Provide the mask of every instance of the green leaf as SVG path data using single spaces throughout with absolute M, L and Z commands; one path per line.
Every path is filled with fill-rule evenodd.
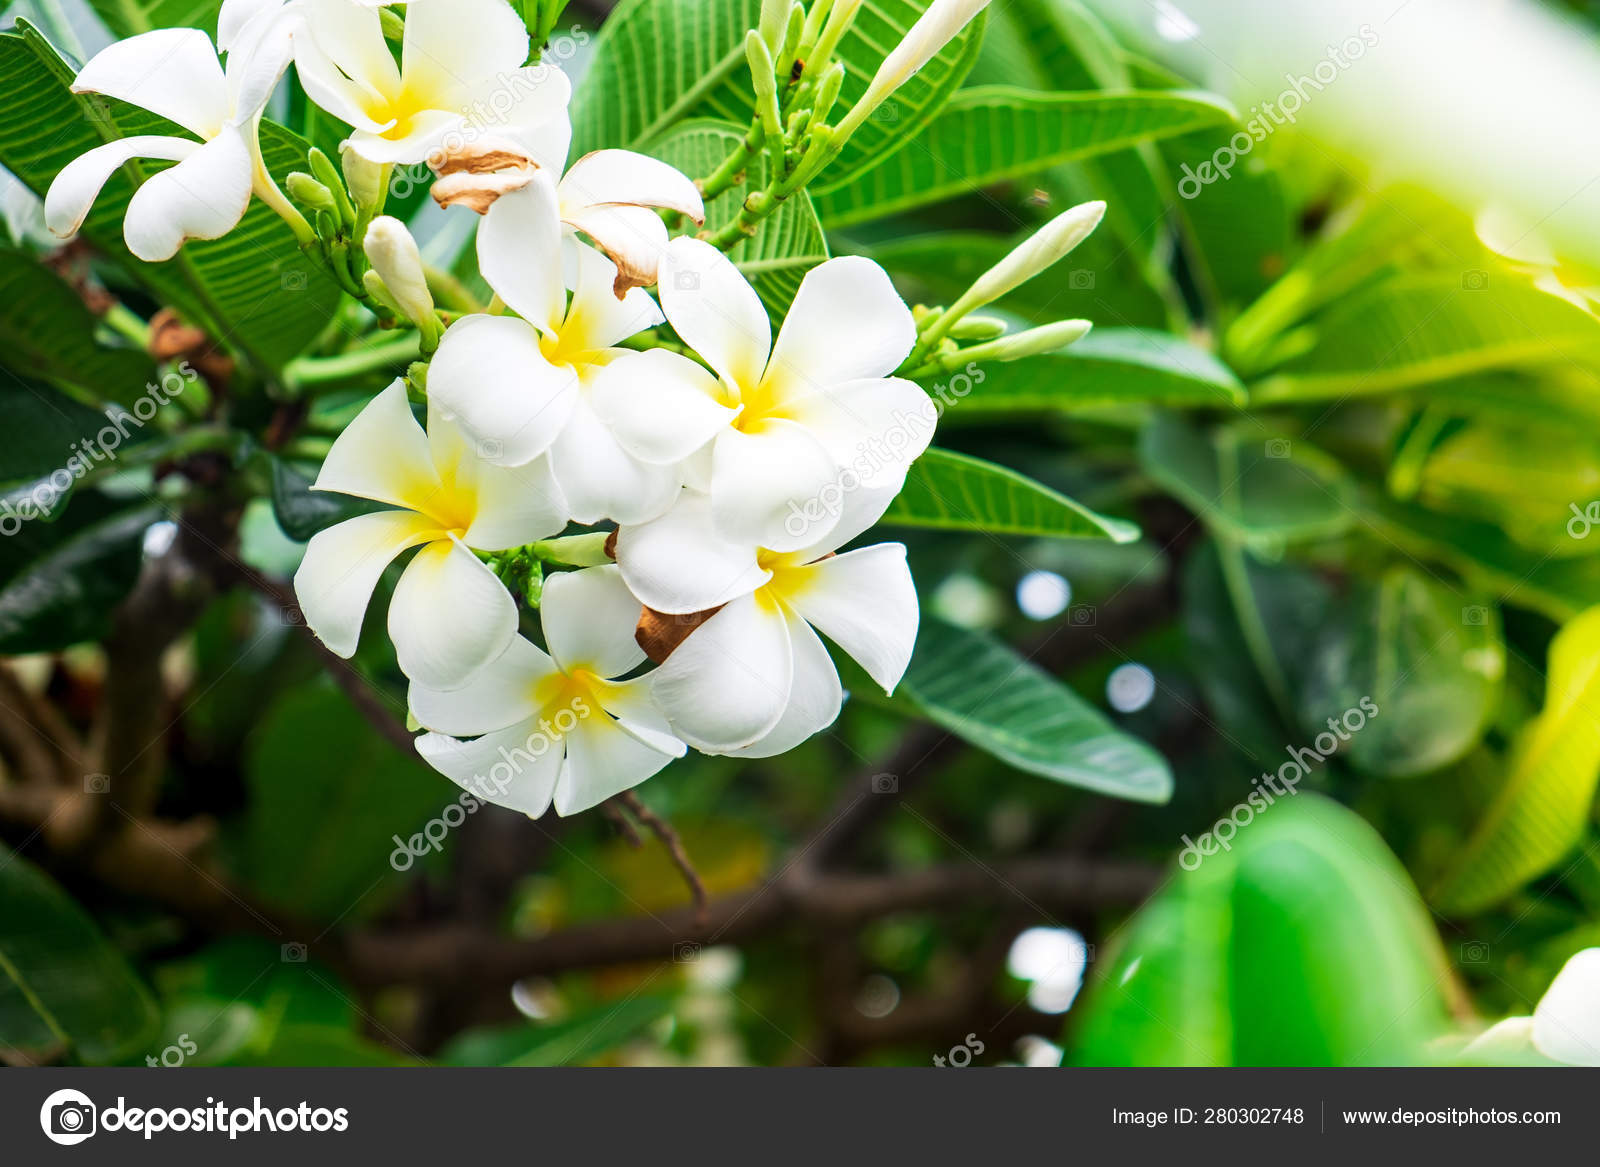
M 102 347 L 95 339 L 97 323 L 79 296 L 28 252 L 0 246 L 0 364 L 20 376 L 44 378 L 69 385 L 90 401 L 114 401 L 130 406 L 156 378 L 156 366 L 146 353 L 131 349 Z
M 1337 464 L 1304 444 L 1274 437 L 1247 422 L 1219 427 L 1207 434 L 1174 415 L 1161 415 L 1146 426 L 1139 445 L 1144 471 L 1220 533 L 1264 554 L 1278 554 L 1286 544 L 1323 538 L 1343 532 L 1352 521 L 1348 486 Z
M 1081 1065 L 1381 1066 L 1429 1062 L 1428 1043 L 1446 1031 L 1446 964 L 1427 915 L 1405 872 L 1372 828 L 1348 810 L 1308 792 L 1265 805 L 1240 804 L 1252 815 L 1223 851 L 1215 848 L 1175 874 L 1165 890 L 1132 919 L 1081 1004 L 1070 1062 Z
M 980 531 L 1001 535 L 1109 539 L 1121 544 L 1139 539 L 1139 529 L 1132 523 L 1102 516 L 1067 497 L 1008 468 L 969 455 L 931 448 L 911 467 L 902 491 L 880 521 L 888 525 L 954 530 Z
M 1316 343 L 1308 353 L 1288 362 L 1251 390 L 1255 403 L 1316 400 L 1388 392 L 1487 370 L 1521 367 L 1600 351 L 1600 321 L 1567 301 L 1521 282 L 1509 273 L 1498 270 L 1415 274 L 1390 278 L 1353 295 L 1310 326 Z
M 110 944 L 90 916 L 53 881 L 31 863 L 0 844 L 0 900 L 6 907 L 0 918 L 0 1045 L 35 1060 L 53 1060 L 69 1053 L 82 1062 L 101 1064 L 125 1061 L 140 1053 L 156 1033 L 160 1017 L 154 1000 L 121 953 Z
M 1466 755 L 1480 741 L 1496 709 L 1505 666 L 1505 650 L 1496 613 L 1487 601 L 1473 599 L 1412 567 L 1396 567 L 1374 582 L 1363 581 L 1324 621 L 1303 673 L 1299 690 L 1301 716 L 1306 727 L 1323 732 L 1324 723 L 1370 700 L 1380 710 L 1340 748 L 1340 757 L 1362 772 L 1387 777 L 1411 777 L 1445 767 Z
M 0 655 L 58 651 L 76 644 L 102 639 L 109 631 L 111 614 L 132 588 L 142 565 L 144 533 L 164 514 L 157 506 L 127 507 L 96 494 L 77 498 L 58 521 L 21 523 L 15 535 L 0 540 Z M 9 525 L 0 516 L 0 533 Z
M 215 36 L 222 0 L 89 0 L 90 6 L 118 38 L 124 38 L 161 28 L 199 28 Z
M 1179 92 L 1075 93 L 1038 94 L 1006 87 L 961 90 L 912 147 L 846 184 L 815 192 L 818 214 L 829 229 L 904 212 L 1065 163 L 1231 120 L 1233 110 L 1211 96 Z
M 781 319 L 806 272 L 829 257 L 827 245 L 808 195 L 802 192 L 786 200 L 763 224 L 755 237 L 737 243 L 727 254 L 751 282 L 776 319 Z M 727 123 L 701 119 L 681 125 L 652 147 L 651 154 L 690 175 L 709 174 L 740 141 L 744 131 Z M 744 198 L 743 190 L 735 187 L 707 204 L 706 229 L 715 230 L 737 218 Z M 751 185 L 757 188 L 764 183 L 768 164 L 765 154 L 751 165 Z
M 898 708 L 909 708 L 987 753 L 1020 770 L 1099 793 L 1140 802 L 1164 803 L 1172 796 L 1172 774 L 1165 760 L 1147 744 L 1114 728 L 1103 715 L 1066 686 L 994 638 L 924 615 L 912 663 L 893 700 Z M 877 700 L 865 684 L 854 689 L 867 701 Z
M 577 1014 L 540 1025 L 520 1025 L 467 1031 L 457 1036 L 440 1052 L 439 1059 L 443 1064 L 461 1066 L 490 1066 L 499 1065 L 548 1067 L 585 1064 L 621 1045 L 671 1013 L 673 1003 L 666 997 L 637 996 L 583 1010 Z
M 753 92 L 744 50 L 745 33 L 758 25 L 761 0 L 626 0 L 606 19 L 596 44 L 594 58 L 573 99 L 574 157 L 605 146 L 646 150 L 683 120 L 711 117 L 745 128 L 754 112 Z M 853 137 L 822 177 L 824 182 L 838 182 L 864 168 L 874 166 L 916 137 L 970 70 L 981 36 L 981 19 L 974 22 L 906 83 Z M 930 0 L 878 0 L 863 7 L 835 54 L 848 70 L 833 122 L 860 97 L 882 60 L 928 6 Z M 708 174 L 688 171 L 692 179 Z
M 379 1067 L 412 1066 L 423 1064 L 420 1059 L 407 1056 L 342 1029 L 315 1025 L 292 1024 L 279 1027 L 272 1036 L 271 1042 L 262 1049 L 248 1048 L 230 1060 L 230 1065 L 276 1067 Z
M 62 512 L 61 503 L 75 491 L 84 474 L 102 463 L 97 453 L 82 453 L 79 444 L 89 442 L 91 451 L 117 451 L 142 439 L 141 431 L 130 422 L 114 425 L 107 415 L 86 406 L 48 386 L 17 376 L 0 377 L 0 415 L 4 415 L 10 440 L 0 448 L 0 534 L 10 530 L 17 515 L 30 523 L 42 509 L 44 522 L 54 521 Z
M 310 490 L 314 480 L 283 460 L 273 456 L 271 460 L 273 512 L 284 534 L 298 542 L 306 542 L 322 530 L 356 516 L 385 508 L 380 504 L 337 493 Z
M 1445 912 L 1467 915 L 1496 904 L 1530 880 L 1554 868 L 1581 840 L 1600 778 L 1600 608 L 1592 608 L 1564 626 L 1551 643 L 1545 709 L 1520 734 L 1509 759 L 1505 783 L 1431 897 Z
M 379 736 L 343 695 L 326 683 L 314 683 L 290 692 L 268 710 L 247 753 L 245 770 L 252 805 L 240 839 L 242 873 L 264 899 L 297 915 L 311 919 L 361 918 L 380 908 L 402 876 L 389 861 L 397 846 L 394 836 L 406 841 L 458 801 L 459 789 Z
M 165 164 L 134 161 L 109 180 L 82 230 L 85 237 L 163 301 L 180 309 L 192 321 L 268 370 L 275 370 L 298 354 L 326 325 L 340 296 L 336 285 L 313 268 L 285 224 L 265 206 L 255 201 L 240 226 L 220 241 L 190 241 L 173 261 L 151 265 L 131 258 L 122 241 L 122 220 L 137 184 L 129 175 L 148 176 Z M 41 198 L 67 163 L 105 142 L 140 134 L 187 134 L 163 119 L 121 103 L 69 93 L 73 71 L 35 31 L 22 24 L 23 34 L 0 34 L 0 77 L 14 109 L 28 111 L 27 117 L 13 117 L 0 124 L 0 162 Z M 266 166 L 281 183 L 288 171 L 305 167 L 306 143 L 284 129 L 264 122 L 260 129 Z
M 1032 413 L 1070 412 L 1115 405 L 1150 404 L 1227 407 L 1242 406 L 1247 396 L 1236 376 L 1211 354 L 1169 334 L 1143 329 L 1098 329 L 1064 350 L 1013 362 L 976 366 L 969 370 L 970 393 L 959 394 L 961 374 L 947 378 L 947 392 L 959 397 L 946 413 L 949 419 Z

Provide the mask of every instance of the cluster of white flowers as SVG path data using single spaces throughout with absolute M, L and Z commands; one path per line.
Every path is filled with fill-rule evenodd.
M 352 127 L 343 156 L 352 199 L 384 183 L 388 166 L 426 161 L 436 171 L 435 199 L 479 212 L 478 264 L 497 299 L 487 313 L 460 317 L 427 345 L 426 426 L 414 417 L 407 379 L 378 394 L 332 445 L 315 487 L 387 505 L 315 535 L 294 582 L 308 625 L 338 655 L 354 653 L 372 593 L 392 560 L 415 549 L 395 588 L 387 619 L 427 761 L 474 793 L 530 814 L 579 812 L 639 783 L 687 750 L 760 757 L 786 751 L 836 720 L 844 692 L 819 630 L 890 691 L 908 668 L 919 612 L 903 546 L 889 543 L 836 554 L 881 517 L 932 436 L 937 410 L 919 386 L 893 375 L 919 342 L 914 318 L 878 265 L 861 258 L 832 258 L 806 274 L 775 341 L 763 301 L 721 250 L 690 235 L 671 239 L 661 210 L 701 223 L 703 204 L 694 182 L 661 161 L 624 150 L 597 151 L 567 169 L 569 81 L 553 65 L 527 66 L 528 34 L 507 0 L 416 0 L 406 5 L 399 63 L 385 42 L 395 17 L 373 0 L 226 0 L 216 43 L 197 30 L 152 31 L 105 49 L 80 72 L 74 89 L 116 97 L 172 119 L 202 140 L 140 136 L 97 148 L 64 169 L 47 196 L 47 223 L 61 235 L 77 231 L 110 174 L 135 156 L 178 161 L 142 185 L 125 216 L 128 248 L 144 260 L 169 259 L 187 239 L 220 237 L 239 223 L 254 193 L 292 221 L 295 213 L 263 165 L 257 131 L 265 104 L 292 62 L 310 99 Z M 439 326 L 414 242 L 396 220 L 377 217 L 361 240 L 385 300 L 427 332 Z M 984 3 L 938 0 L 890 62 L 874 102 L 928 60 Z M 491 563 L 510 552 L 572 568 L 545 578 L 540 599 L 544 650 L 520 635 L 517 602 Z M 599 527 L 576 554 L 551 551 L 570 523 Z M 681 344 L 624 346 L 667 322 Z

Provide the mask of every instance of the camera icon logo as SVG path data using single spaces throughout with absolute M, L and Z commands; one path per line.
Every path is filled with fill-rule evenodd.
M 1068 614 L 1069 623 L 1076 627 L 1093 627 L 1097 625 L 1097 609 L 1091 605 L 1078 605 L 1071 608 Z
M 285 963 L 306 963 L 308 955 L 308 948 L 304 943 L 292 942 L 281 945 L 281 960 Z
M 691 941 L 679 941 L 673 945 L 673 960 L 678 963 L 692 963 L 698 961 L 703 947 L 699 942 Z
M 63 1089 L 50 1094 L 41 1107 L 40 1120 L 42 1131 L 51 1141 L 60 1145 L 75 1145 L 93 1136 L 97 1129 L 97 1107 L 87 1096 L 77 1090 Z
M 308 274 L 302 270 L 292 270 L 281 273 L 281 285 L 284 291 L 299 292 L 306 290 L 308 283 Z
M 109 775 L 102 773 L 95 773 L 84 776 L 84 790 L 86 794 L 101 795 L 109 793 L 111 785 L 111 780 Z
M 675 289 L 679 291 L 698 291 L 701 286 L 701 277 L 699 271 L 681 270 L 674 274 L 673 280 Z
M 1482 941 L 1468 941 L 1460 947 L 1461 964 L 1483 964 L 1488 963 L 1490 956 L 1490 946 Z
M 1489 613 L 1487 608 L 1482 606 L 1470 606 L 1462 609 L 1462 623 L 1466 626 L 1486 626 L 1489 621 Z
M 1093 290 L 1096 286 L 1096 273 L 1091 270 L 1080 269 L 1069 272 L 1069 286 L 1071 290 Z
M 1270 459 L 1280 460 L 1289 459 L 1292 455 L 1292 446 L 1290 441 L 1286 439 L 1270 439 L 1265 444 L 1265 456 Z
M 1462 276 L 1461 286 L 1464 290 L 1473 291 L 1485 290 L 1489 284 L 1489 272 L 1477 269 L 1465 271 Z
M 498 439 L 489 438 L 478 441 L 478 456 L 486 461 L 496 462 L 504 457 L 504 443 Z
M 896 775 L 891 773 L 880 773 L 874 775 L 871 780 L 871 791 L 876 794 L 893 794 L 898 792 L 898 779 Z

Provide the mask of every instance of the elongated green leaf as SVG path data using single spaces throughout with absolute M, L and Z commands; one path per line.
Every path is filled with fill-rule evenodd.
M 808 196 L 803 191 L 789 199 L 765 221 L 757 235 L 735 245 L 727 254 L 753 285 L 776 318 L 781 319 L 806 272 L 829 257 L 827 245 Z M 728 123 L 702 119 L 683 124 L 652 147 L 652 154 L 689 175 L 710 173 L 737 144 L 744 131 Z M 737 218 L 744 196 L 743 190 L 736 188 L 711 201 L 706 209 L 708 229 L 716 229 Z M 764 183 L 768 162 L 764 156 L 751 165 L 753 186 Z
M 47 523 L 62 515 L 61 503 L 75 490 L 84 473 L 98 465 L 101 451 L 116 452 L 140 440 L 142 435 L 128 421 L 106 433 L 109 417 L 48 386 L 19 376 L 0 376 L 0 416 L 4 416 L 10 440 L 0 447 L 0 530 L 10 530 L 15 516 L 28 523 L 42 517 Z M 80 453 L 80 444 L 92 440 L 91 454 Z M 31 511 L 23 507 L 24 499 L 31 503 Z
M 965 379 L 971 391 L 960 395 L 961 379 L 947 376 L 945 389 L 954 399 L 946 413 L 946 419 L 1049 412 L 1068 412 L 1114 405 L 1151 404 L 1225 407 L 1243 405 L 1246 391 L 1230 371 L 1209 353 L 1168 334 L 1142 329 L 1096 330 L 1065 350 L 1015 362 L 980 365 Z
M 120 39 L 160 28 L 197 27 L 215 36 L 221 0 L 89 0 L 90 6 Z
M 1299 443 L 1268 436 L 1245 423 L 1220 427 L 1206 434 L 1173 415 L 1162 415 L 1145 428 L 1140 445 L 1141 460 L 1147 473 L 1223 534 L 1265 552 L 1278 552 L 1285 544 L 1330 536 L 1344 530 L 1353 519 L 1346 484 L 1336 464 Z
M 1138 539 L 1140 530 L 1132 523 L 1102 516 L 1067 497 L 1012 470 L 968 455 L 931 448 L 910 468 L 905 487 L 881 520 L 885 525 L 979 531 L 1007 535 L 1109 539 L 1121 544 Z
M 1359 731 L 1348 735 L 1339 756 L 1361 771 L 1386 777 L 1409 777 L 1437 770 L 1460 759 L 1479 742 L 1495 710 L 1505 666 L 1505 651 L 1495 610 L 1487 601 L 1448 586 L 1412 567 L 1396 567 L 1374 583 L 1362 583 L 1324 623 L 1298 689 L 1303 723 L 1320 731 L 1325 722 L 1362 707 L 1368 715 Z
M 4 846 L 0 846 L 0 963 L 0 1046 L 31 1060 L 55 1060 L 68 1056 L 94 1065 L 130 1060 L 154 1036 L 160 1019 L 154 1000 L 126 961 L 82 908 L 42 871 Z
M 1233 111 L 1214 97 L 1180 92 L 1078 93 L 1041 94 L 1003 87 L 962 90 L 911 146 L 848 183 L 817 194 L 817 211 L 829 229 L 902 212 L 980 190 L 1001 181 L 1040 172 L 1052 166 L 1229 121 Z
M 895 707 L 914 711 L 1009 765 L 1033 774 L 1116 797 L 1153 804 L 1168 801 L 1172 792 L 1172 774 L 1164 759 L 1147 744 L 1114 728 L 1103 715 L 1069 688 L 1003 644 L 982 633 L 964 629 L 924 615 L 911 666 L 892 700 Z M 881 692 L 873 698 L 867 684 L 855 688 L 865 700 L 882 700 Z
M 754 110 L 751 81 L 743 47 L 746 32 L 758 24 L 761 0 L 627 0 L 605 20 L 591 64 L 573 100 L 574 156 L 603 147 L 647 148 L 687 118 L 708 117 L 747 127 Z M 822 178 L 835 183 L 880 162 L 916 137 L 969 71 L 980 39 L 982 19 L 973 23 L 912 78 L 855 135 Z M 878 0 L 863 7 L 835 54 L 848 70 L 834 121 L 862 94 L 881 61 L 928 6 L 929 0 Z
M 96 322 L 77 294 L 27 252 L 11 248 L 0 248 L 0 364 L 21 376 L 43 378 L 68 384 L 91 402 L 113 401 L 130 405 L 156 377 L 155 363 L 145 354 L 134 349 L 102 347 L 95 339 Z
M 1518 367 L 1600 351 L 1600 321 L 1566 301 L 1521 282 L 1508 272 L 1471 271 L 1401 276 L 1375 284 L 1338 305 L 1312 325 L 1315 346 L 1252 388 L 1252 398 L 1259 403 L 1308 400 L 1388 392 L 1482 371 Z
M 174 305 L 223 343 L 238 349 L 267 369 L 276 369 L 303 349 L 326 325 L 339 294 L 335 284 L 315 270 L 280 219 L 257 201 L 239 226 L 222 240 L 190 242 L 171 262 L 150 265 L 131 258 L 122 243 L 122 220 L 139 178 L 155 172 L 162 164 L 135 162 L 110 179 L 85 225 L 83 235 L 165 302 Z M 73 95 L 67 90 L 74 72 L 35 31 L 27 29 L 21 34 L 0 34 L 0 79 L 15 109 L 27 109 L 28 116 L 7 118 L 0 125 L 0 162 L 42 198 L 57 174 L 75 158 L 104 142 L 139 134 L 187 134 L 165 120 L 121 103 Z M 283 128 L 262 123 L 262 145 L 267 166 L 281 182 L 288 171 L 305 167 L 306 146 Z
M 1545 710 L 1523 730 L 1511 755 L 1504 785 L 1431 898 L 1444 910 L 1463 915 L 1492 906 L 1534 878 L 1554 868 L 1581 840 L 1600 779 L 1600 608 L 1591 608 L 1563 628 L 1551 643 Z
M 1403 869 L 1369 825 L 1348 810 L 1308 792 L 1290 798 L 1240 804 L 1252 813 L 1222 850 L 1217 835 L 1203 849 L 1188 850 L 1170 885 L 1128 925 L 1086 994 L 1068 1060 L 1079 1065 L 1385 1066 L 1428 1062 L 1430 1042 L 1446 1031 L 1445 961 L 1429 919 Z

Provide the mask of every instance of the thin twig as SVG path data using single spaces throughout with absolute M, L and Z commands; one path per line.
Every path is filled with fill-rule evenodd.
M 677 832 L 668 822 L 644 805 L 632 791 L 619 795 L 618 800 L 663 843 L 683 877 L 692 895 L 696 924 L 704 926 L 708 918 L 708 897 L 700 876 L 694 867 Z
M 642 847 L 642 839 L 614 797 L 601 805 L 601 811 L 634 850 Z

